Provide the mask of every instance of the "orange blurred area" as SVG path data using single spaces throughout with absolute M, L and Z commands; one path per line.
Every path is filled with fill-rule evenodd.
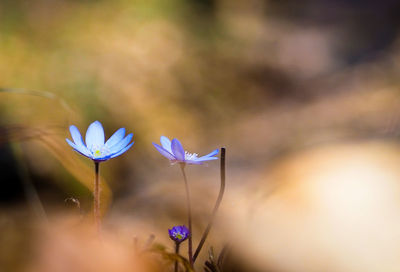
M 399 162 L 399 147 L 398 143 L 364 142 L 329 146 L 303 151 L 296 155 L 281 160 L 259 179 L 259 183 L 252 199 L 244 198 L 233 207 L 239 218 L 235 225 L 240 225 L 239 235 L 245 233 L 238 242 L 246 245 L 248 257 L 257 259 L 261 266 L 286 271 L 377 271 L 381 269 L 385 271 L 396 271 L 399 264 L 399 219 L 400 188 L 398 180 L 400 173 L 397 166 Z
M 366 272 L 399 271 L 400 187 L 398 135 L 400 131 L 399 60 L 400 6 L 396 0 L 373 1 L 314 0 L 296 1 L 232 0 L 111 1 L 101 0 L 2 0 L 0 4 L 0 166 L 2 188 L 0 192 L 0 271 L 12 272 L 61 271 L 173 271 L 174 245 L 168 236 L 168 227 L 187 224 L 185 188 L 179 167 L 160 155 L 151 143 L 158 143 L 161 135 L 179 139 L 188 152 L 204 155 L 218 148 L 227 147 L 227 180 L 225 197 L 213 228 L 195 267 L 195 271 L 204 271 L 204 262 L 226 253 L 226 264 L 219 272 L 286 271 Z M 93 228 L 92 200 L 94 163 L 71 149 L 64 139 L 70 138 L 69 125 L 76 125 L 84 137 L 88 126 L 95 120 L 102 122 L 107 139 L 121 126 L 134 133 L 134 146 L 121 156 L 101 164 L 101 215 L 104 223 L 100 241 Z M 220 171 L 219 161 L 210 161 L 203 165 L 186 167 L 192 197 L 194 245 L 198 245 L 218 194 Z M 188 246 L 184 243 L 181 250 L 185 254 Z

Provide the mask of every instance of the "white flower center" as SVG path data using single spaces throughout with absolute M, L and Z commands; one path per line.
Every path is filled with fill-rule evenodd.
M 190 153 L 187 151 L 185 151 L 185 160 L 194 160 L 198 158 L 198 154 L 196 153 Z
M 108 148 L 104 145 L 105 146 L 93 146 L 95 145 L 91 146 L 90 150 L 93 155 L 94 158 L 97 158 L 106 156 L 109 152 Z

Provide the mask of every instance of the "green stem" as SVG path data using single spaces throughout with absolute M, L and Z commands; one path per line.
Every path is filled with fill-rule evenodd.
M 186 175 L 184 170 L 185 164 L 186 163 L 180 163 L 182 173 L 184 180 L 186 192 L 187 199 L 187 203 L 188 223 L 189 232 L 188 239 L 188 255 L 190 266 L 193 270 L 193 261 L 192 242 L 192 223 L 191 206 L 190 193 Z
M 225 188 L 225 156 L 226 150 L 225 148 L 221 148 L 220 167 L 220 191 L 213 210 L 211 216 L 210 220 L 205 230 L 194 254 L 193 259 L 193 263 L 195 262 L 204 244 L 211 229 L 217 212 L 221 203 L 224 194 Z

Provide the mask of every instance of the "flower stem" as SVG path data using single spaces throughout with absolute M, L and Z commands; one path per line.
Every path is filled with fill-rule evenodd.
M 180 165 L 185 184 L 186 193 L 187 199 L 187 203 L 188 223 L 189 232 L 188 239 L 188 255 L 190 266 L 193 270 L 193 261 L 192 242 L 192 223 L 191 206 L 190 193 L 186 175 L 184 170 L 185 164 L 186 163 L 181 163 Z
M 180 244 L 181 243 L 177 242 L 174 244 L 176 245 L 175 250 L 175 254 L 178 255 L 179 253 Z M 179 261 L 175 260 L 174 271 L 177 272 L 178 272 L 178 262 Z
M 225 188 L 225 157 L 226 150 L 225 148 L 221 148 L 220 167 L 220 191 L 210 218 L 210 220 L 207 226 L 197 247 L 193 257 L 193 263 L 195 262 L 204 244 L 211 229 L 217 212 L 221 203 L 224 194 Z
M 100 233 L 101 224 L 100 215 L 100 190 L 99 171 L 99 162 L 95 162 L 95 174 L 94 189 L 93 193 L 94 199 L 94 206 L 93 204 L 94 211 L 94 215 L 95 225 L 98 233 Z

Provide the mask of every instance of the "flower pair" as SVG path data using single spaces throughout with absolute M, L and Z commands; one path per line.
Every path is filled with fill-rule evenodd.
M 70 126 L 70 131 L 73 141 L 66 139 L 67 143 L 77 152 L 91 159 L 96 162 L 101 162 L 121 155 L 127 151 L 134 143 L 134 141 L 131 142 L 133 135 L 132 133 L 125 136 L 125 128 L 119 128 L 105 143 L 104 129 L 99 121 L 94 121 L 88 128 L 85 139 L 85 144 L 77 127 L 73 125 Z M 217 149 L 204 156 L 200 157 L 195 153 L 190 153 L 184 150 L 182 144 L 176 139 L 170 140 L 164 136 L 160 137 L 161 146 L 157 144 L 152 143 L 159 152 L 173 163 L 197 164 L 201 164 L 206 161 L 218 159 L 215 155 L 220 151 Z

